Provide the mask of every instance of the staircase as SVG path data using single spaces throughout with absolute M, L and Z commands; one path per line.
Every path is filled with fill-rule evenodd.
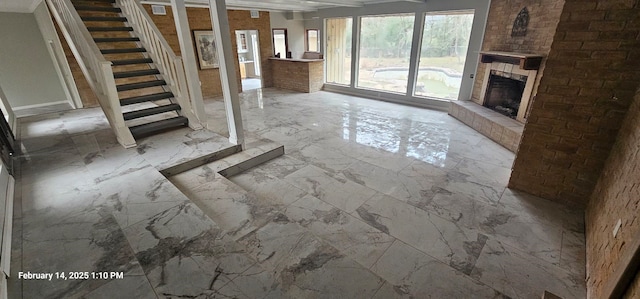
M 175 55 L 140 4 L 133 0 L 46 0 L 55 18 L 92 88 L 98 97 L 102 108 L 121 144 L 126 147 L 136 146 L 135 139 L 186 126 L 196 129 L 202 128 L 191 110 L 181 58 Z

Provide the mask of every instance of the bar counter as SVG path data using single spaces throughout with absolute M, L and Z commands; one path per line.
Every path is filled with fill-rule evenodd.
M 278 88 L 291 90 L 309 93 L 321 90 L 324 82 L 323 64 L 324 60 L 322 59 L 292 59 L 271 57 L 269 58 L 272 62 L 272 76 L 274 84 L 274 87 Z

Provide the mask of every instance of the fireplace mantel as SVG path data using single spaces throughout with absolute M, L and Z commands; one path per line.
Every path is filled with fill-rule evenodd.
M 487 63 L 498 62 L 519 65 L 521 69 L 526 70 L 537 70 L 542 62 L 543 56 L 538 54 L 524 53 L 509 52 L 489 51 L 480 51 L 481 59 L 481 63 Z

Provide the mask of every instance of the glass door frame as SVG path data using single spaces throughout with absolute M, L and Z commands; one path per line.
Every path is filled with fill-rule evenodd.
M 413 70 L 411 64 L 411 60 L 413 60 L 416 27 L 416 23 L 415 23 L 418 13 L 414 13 L 410 12 L 411 13 L 393 14 L 370 14 L 357 17 L 358 28 L 357 34 L 353 34 L 354 36 L 357 35 L 357 44 L 358 48 L 353 52 L 357 52 L 357 59 L 352 59 L 352 74 L 356 74 L 355 78 L 352 78 L 352 87 L 361 90 L 367 90 L 376 92 L 380 92 L 396 94 L 402 94 L 402 92 L 395 92 L 387 90 L 370 88 L 359 86 L 358 82 L 360 74 L 360 49 L 362 21 L 363 18 L 372 17 L 378 17 L 393 16 L 404 15 L 409 16 L 412 14 L 414 15 L 414 25 L 411 45 L 410 56 L 410 60 L 408 72 L 407 89 L 404 94 L 406 96 L 413 96 L 409 92 L 410 88 L 410 84 L 412 76 Z M 353 80 L 357 80 L 354 82 Z
M 359 96 L 391 102 L 441 110 L 448 110 L 450 100 L 412 95 L 418 80 L 417 75 L 419 68 L 419 54 L 426 14 L 462 11 L 473 12 L 474 16 L 462 80 L 461 87 L 457 100 L 470 100 L 473 88 L 475 74 L 477 70 L 479 61 L 478 53 L 481 49 L 489 7 L 489 0 L 461 0 L 461 1 L 441 3 L 431 2 L 422 5 L 410 3 L 402 5 L 394 5 L 382 3 L 368 5 L 366 10 L 351 8 L 342 8 L 338 10 L 321 10 L 311 16 L 320 19 L 322 32 L 321 47 L 325 56 L 330 55 L 326 50 L 327 37 L 326 30 L 326 19 L 341 18 L 352 18 L 351 82 L 349 86 L 330 83 L 325 81 L 324 90 L 334 92 Z M 414 28 L 412 36 L 409 75 L 406 92 L 398 93 L 391 93 L 382 91 L 357 88 L 359 53 L 359 44 L 361 17 L 381 15 L 403 14 L 414 13 Z
M 421 26 L 419 30 L 419 37 L 415 36 L 417 27 L 414 27 L 414 40 L 417 44 L 412 45 L 412 53 L 411 59 L 415 61 L 414 69 L 410 67 L 410 82 L 412 78 L 414 80 L 408 84 L 407 96 L 418 98 L 444 100 L 449 100 L 447 99 L 437 98 L 421 95 L 416 95 L 416 87 L 419 77 L 419 71 L 421 59 L 422 44 L 424 36 L 424 28 L 426 21 L 427 15 L 454 15 L 450 12 L 454 12 L 472 14 L 474 19 L 477 17 L 475 11 L 470 9 L 471 10 L 451 10 L 447 11 L 425 12 L 419 19 L 416 13 L 416 19 L 414 24 Z M 467 64 L 468 59 L 465 59 L 465 64 L 464 69 L 465 71 L 470 68 Z M 458 93 L 458 99 L 459 101 L 462 87 L 462 83 Z M 470 45 L 468 43 L 467 48 L 467 57 L 470 53 L 469 49 Z M 465 80 L 464 71 L 461 80 Z M 475 69 L 475 65 L 471 67 Z M 473 82 L 473 77 L 470 78 Z M 414 49 L 416 53 L 413 53 Z

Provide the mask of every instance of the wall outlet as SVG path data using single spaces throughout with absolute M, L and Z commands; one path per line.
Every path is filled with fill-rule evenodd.
M 618 220 L 614 228 L 613 232 L 613 236 L 615 239 L 620 229 L 622 224 L 621 219 L 618 219 Z

